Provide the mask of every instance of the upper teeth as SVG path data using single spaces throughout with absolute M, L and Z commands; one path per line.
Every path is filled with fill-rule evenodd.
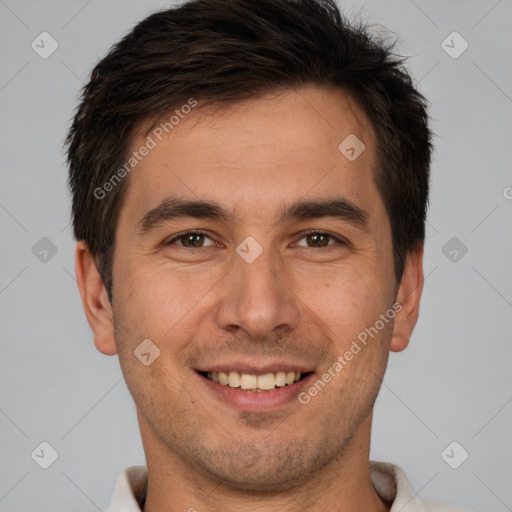
M 257 375 L 242 373 L 235 371 L 227 372 L 222 371 L 218 372 L 208 372 L 207 377 L 215 382 L 234 388 L 240 388 L 244 390 L 270 390 L 287 385 L 290 385 L 299 380 L 301 376 L 301 372 L 288 372 L 280 371 L 276 373 L 269 373 L 261 375 Z

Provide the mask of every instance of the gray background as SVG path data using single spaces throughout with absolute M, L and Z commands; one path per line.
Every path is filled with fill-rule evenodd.
M 426 279 L 420 320 L 407 351 L 391 355 L 388 371 L 376 405 L 371 458 L 400 464 L 419 493 L 479 511 L 512 511 L 512 399 L 511 356 L 512 308 L 511 235 L 512 188 L 512 63 L 512 1 L 386 1 L 342 2 L 342 6 L 396 32 L 401 37 L 400 52 L 410 56 L 409 69 L 429 100 L 437 138 L 432 173 L 432 194 L 424 264 Z M 96 351 L 81 305 L 74 275 L 74 245 L 69 223 L 70 210 L 62 143 L 79 91 L 95 63 L 132 25 L 156 9 L 172 5 L 163 1 L 54 1 L 0 0 L 0 143 L 0 216 L 1 230 L 0 311 L 2 350 L 0 361 L 0 511 L 96 511 L 108 506 L 117 474 L 126 466 L 145 463 L 134 407 L 121 376 L 117 356 L 107 357 Z M 49 32 L 60 46 L 48 59 L 42 59 L 30 46 L 43 30 Z M 30 455 L 45 440 L 60 456 L 47 470 L 39 467 Z M 470 454 L 458 469 L 452 469 L 440 455 L 453 440 Z M 455 30 L 470 44 L 459 58 L 450 57 L 440 44 Z M 449 459 L 453 465 L 461 461 L 462 448 L 456 447 Z M 452 53 L 461 49 L 461 40 L 448 38 Z M 53 256 L 47 241 L 38 242 L 46 236 L 58 250 Z

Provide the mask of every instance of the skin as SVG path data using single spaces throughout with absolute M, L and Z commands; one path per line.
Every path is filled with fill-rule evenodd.
M 409 255 L 401 282 L 395 283 L 390 223 L 374 180 L 375 136 L 367 117 L 353 100 L 340 90 L 310 86 L 231 104 L 194 109 L 139 163 L 129 177 L 129 185 L 117 226 L 113 270 L 113 302 L 112 306 L 85 242 L 76 243 L 76 270 L 81 296 L 97 349 L 106 355 L 119 354 L 121 367 L 136 406 L 150 476 L 145 512 L 197 509 L 201 511 L 297 510 L 297 504 L 310 511 L 390 510 L 373 489 L 368 468 L 373 404 L 381 384 L 390 351 L 402 351 L 407 345 L 418 316 L 423 279 L 421 246 Z M 358 334 L 378 320 L 398 300 L 403 309 L 305 406 L 295 399 L 271 411 L 244 412 L 213 395 L 194 370 L 239 359 L 261 361 L 273 358 L 305 362 L 320 377 L 349 347 Z M 142 235 L 137 225 L 143 215 L 170 194 L 191 200 L 214 200 L 235 214 L 232 222 L 184 217 L 171 220 Z M 299 200 L 329 198 L 341 195 L 368 213 L 367 229 L 336 217 L 276 221 L 283 206 Z M 355 134 L 367 148 L 355 161 L 349 161 L 337 147 L 350 134 Z M 237 246 L 249 235 L 261 245 L 262 254 L 250 265 L 236 253 Z M 160 356 L 145 367 L 132 352 L 147 337 L 160 349 Z M 196 243 L 204 248 L 185 247 L 186 240 L 174 238 L 188 229 L 207 234 Z M 326 231 L 349 242 L 345 243 L 300 235 L 306 229 Z M 133 151 L 145 143 L 143 122 L 132 142 Z

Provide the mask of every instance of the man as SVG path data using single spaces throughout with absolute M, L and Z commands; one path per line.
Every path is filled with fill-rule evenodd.
M 118 355 L 126 382 L 135 402 L 148 467 L 129 468 L 119 476 L 110 512 L 248 510 L 438 511 L 461 510 L 416 496 L 399 467 L 369 460 L 372 412 L 390 352 L 405 350 L 417 319 L 423 280 L 422 261 L 431 146 L 425 103 L 389 46 L 362 26 L 349 26 L 333 3 L 319 0 L 195 0 L 144 19 L 95 67 L 67 137 L 76 249 L 76 271 L 83 304 L 99 352 Z

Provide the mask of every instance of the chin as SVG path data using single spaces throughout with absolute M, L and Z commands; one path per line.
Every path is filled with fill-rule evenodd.
M 309 481 L 339 455 L 339 450 L 334 450 L 332 445 L 322 447 L 312 445 L 311 440 L 296 441 L 286 444 L 281 440 L 273 446 L 261 441 L 261 448 L 255 442 L 245 442 L 236 448 L 222 449 L 208 453 L 198 452 L 199 458 L 196 462 L 215 483 L 228 487 L 233 491 L 246 495 L 269 496 L 289 492 L 304 485 Z

